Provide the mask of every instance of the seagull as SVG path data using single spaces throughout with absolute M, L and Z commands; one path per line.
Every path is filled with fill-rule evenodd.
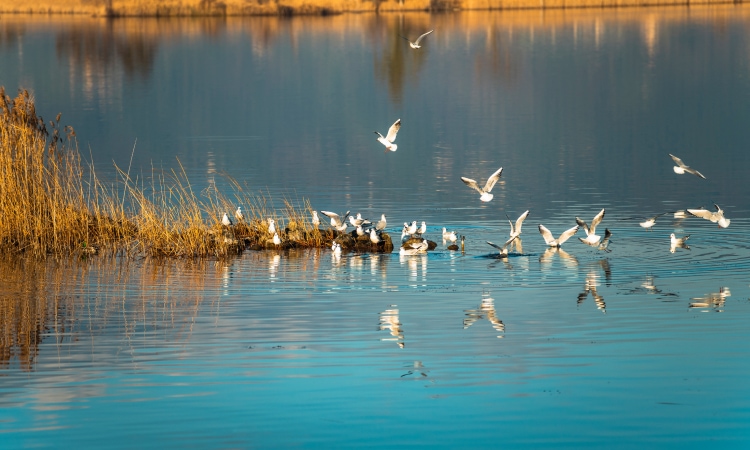
M 379 136 L 377 140 L 386 147 L 386 151 L 390 151 L 395 152 L 397 149 L 397 145 L 393 143 L 396 138 L 401 125 L 401 120 L 399 119 L 389 128 L 388 133 L 385 137 L 377 131 L 373 132 Z
M 488 202 L 492 200 L 493 196 L 490 192 L 501 176 L 503 168 L 501 167 L 488 178 L 484 188 L 480 188 L 476 181 L 472 179 L 464 177 L 461 177 L 461 180 L 468 186 L 480 193 L 480 200 L 484 202 Z
M 487 240 L 487 244 L 499 250 L 499 255 L 502 257 L 507 257 L 508 253 L 508 246 L 517 238 L 514 236 L 509 239 L 501 246 L 495 244 Z
M 603 218 L 605 213 L 604 207 L 593 219 L 590 226 L 580 218 L 576 217 L 576 223 L 583 228 L 586 233 L 587 237 L 585 238 L 579 238 L 580 241 L 589 245 L 593 246 L 598 244 L 601 238 L 602 237 L 595 234 L 595 230 L 597 226 Z
M 565 231 L 556 239 L 555 239 L 550 231 L 543 225 L 539 224 L 538 228 L 547 245 L 551 247 L 558 248 L 571 237 L 577 233 L 579 226 L 577 225 Z
M 602 239 L 597 248 L 600 250 L 607 252 L 611 252 L 611 251 L 608 247 L 612 233 L 607 229 L 605 227 L 605 232 L 604 239 Z
M 408 234 L 412 235 L 417 233 L 417 222 L 415 221 L 413 221 L 411 225 L 407 225 L 406 223 L 404 224 L 408 226 L 406 230 Z
M 691 249 L 686 243 L 690 236 L 691 235 L 687 235 L 681 238 L 677 238 L 673 232 L 670 236 L 670 253 L 675 253 L 676 248 L 680 248 Z
M 281 241 L 277 233 L 275 232 L 274 231 L 273 239 L 273 243 L 278 246 L 279 245 L 281 244 Z
M 271 234 L 275 234 L 276 232 L 275 222 L 273 219 L 269 218 L 268 221 L 268 233 Z
M 403 36 L 399 36 L 402 38 L 408 41 L 411 48 L 414 49 L 418 49 L 422 47 L 419 44 L 422 39 L 426 36 L 433 32 L 435 30 L 429 30 L 429 31 L 421 35 L 413 42 L 411 41 L 407 38 Z
M 402 255 L 413 255 L 422 254 L 426 253 L 429 245 L 427 239 L 422 239 L 422 242 L 412 242 L 404 244 L 400 249 L 399 254 Z
M 420 228 L 416 231 L 418 232 L 416 233 L 421 235 L 425 233 L 427 228 L 426 226 L 426 222 L 424 221 L 422 221 Z
M 683 162 L 681 159 L 671 154 L 669 155 L 677 165 L 673 167 L 674 172 L 678 174 L 690 173 L 706 180 L 706 177 L 696 170 L 691 168 L 685 164 Z
M 366 233 L 362 226 L 360 225 L 356 227 L 356 232 L 357 236 L 364 236 Z
M 619 220 L 634 220 L 636 219 L 640 221 L 639 224 L 641 227 L 646 229 L 650 231 L 655 224 L 656 219 L 666 214 L 666 213 L 661 213 L 651 217 L 646 218 L 644 217 L 632 217 L 621 219 Z
M 517 220 L 515 225 L 508 219 L 511 228 L 510 233 L 510 237 L 518 237 L 521 233 L 521 229 L 523 222 L 527 217 L 529 215 L 529 211 L 527 209 Z M 507 213 L 506 216 L 507 218 Z
M 445 227 L 443 227 L 443 231 L 442 235 L 443 241 L 449 241 L 453 243 L 455 243 L 457 239 L 457 236 L 455 231 L 450 231 L 449 233 Z
M 378 244 L 381 240 L 379 236 L 378 237 L 377 232 L 375 228 L 371 228 L 370 231 L 370 239 L 373 244 Z
M 349 216 L 349 211 L 346 212 L 342 221 L 341 217 L 337 214 L 332 212 L 326 211 L 321 211 L 322 214 L 330 218 L 331 222 L 331 226 L 338 231 L 343 232 L 347 229 L 346 217 Z
M 356 227 L 362 225 L 371 223 L 370 222 L 370 221 L 366 219 L 362 218 L 362 217 L 361 213 L 357 213 L 357 214 L 356 218 L 352 216 L 349 217 L 349 220 L 352 225 Z
M 320 223 L 320 219 L 319 218 L 316 210 L 313 210 L 312 213 L 312 225 L 316 228 L 318 227 Z
M 235 217 L 238 221 L 242 221 L 244 220 L 244 216 L 241 210 L 241 206 L 240 208 L 239 206 L 235 212 Z
M 227 213 L 224 213 L 222 220 L 222 224 L 225 226 L 232 226 L 233 224 Z
M 687 209 L 687 212 L 697 217 L 703 218 L 709 220 L 714 223 L 717 223 L 718 227 L 723 228 L 727 228 L 730 223 L 730 219 L 724 218 L 724 212 L 718 205 L 714 203 L 714 205 L 717 211 L 713 212 L 707 210 L 702 207 L 699 209 Z
M 387 222 L 385 214 L 383 214 L 382 213 L 381 218 L 377 223 L 375 228 L 377 231 L 381 231 L 385 229 L 387 224 Z

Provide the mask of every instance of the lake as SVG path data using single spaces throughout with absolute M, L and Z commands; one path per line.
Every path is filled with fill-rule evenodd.
M 360 213 L 374 221 L 386 213 L 390 235 L 399 236 L 404 222 L 424 221 L 437 249 L 418 256 L 346 252 L 338 258 L 328 249 L 247 252 L 226 261 L 163 261 L 98 257 L 74 261 L 33 261 L 6 256 L 0 263 L 0 316 L 3 324 L 0 399 L 0 445 L 5 448 L 45 447 L 116 448 L 210 447 L 239 448 L 393 446 L 512 448 L 746 448 L 750 439 L 750 328 L 750 198 L 744 174 L 750 161 L 750 6 L 456 13 L 352 14 L 332 17 L 136 19 L 0 15 L 0 82 L 12 96 L 20 86 L 33 92 L 40 115 L 75 127 L 80 152 L 103 179 L 116 179 L 118 167 L 146 183 L 160 171 L 184 167 L 196 192 L 237 181 L 244 191 L 264 196 L 283 221 L 284 200 L 320 210 Z M 583 229 L 558 250 L 549 249 L 536 228 L 542 223 L 557 236 L 581 218 L 588 223 L 603 208 L 607 211 L 596 233 L 612 232 L 606 252 L 579 242 Z M 519 246 L 503 259 L 486 242 L 505 243 L 513 220 L 529 209 Z M 500 166 L 504 171 L 487 204 L 459 178 L 485 179 Z M 732 220 L 729 228 L 675 211 L 716 205 Z M 373 132 L 384 132 L 399 118 L 398 151 L 386 153 Z M 444 227 L 466 237 L 464 250 L 450 251 L 440 237 Z M 675 174 L 670 152 L 706 176 Z M 417 51 L 400 36 L 413 39 L 433 28 Z M 684 247 L 670 248 L 670 234 L 690 237 Z M 650 231 L 638 222 L 661 213 Z

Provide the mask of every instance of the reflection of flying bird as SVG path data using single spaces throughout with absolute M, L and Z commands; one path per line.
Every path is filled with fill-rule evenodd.
M 515 237 L 511 237 L 510 239 L 505 242 L 502 246 L 497 245 L 487 240 L 487 244 L 499 250 L 499 255 L 502 257 L 506 257 L 508 254 L 508 246 L 517 238 Z
M 696 170 L 691 168 L 685 164 L 683 162 L 681 159 L 671 154 L 669 155 L 677 165 L 673 167 L 674 172 L 678 174 L 690 173 L 706 180 L 706 177 Z
M 578 217 L 575 218 L 577 224 L 583 228 L 587 236 L 586 238 L 579 238 L 580 241 L 591 246 L 599 245 L 598 244 L 601 238 L 601 236 L 596 235 L 595 232 L 597 225 L 601 222 L 603 218 L 605 213 L 604 207 L 592 220 L 590 226 L 584 221 Z
M 577 266 L 578 262 L 576 258 L 572 255 L 563 250 L 561 247 L 549 247 L 539 258 L 540 265 L 541 264 L 549 263 L 555 255 L 558 255 L 563 262 L 566 267 L 573 268 Z
M 417 49 L 421 48 L 420 43 L 423 38 L 433 32 L 435 30 L 429 30 L 429 31 L 421 35 L 413 42 L 407 38 L 403 36 L 400 35 L 400 37 L 408 41 L 411 48 L 416 49 Z
M 578 231 L 579 226 L 577 225 L 565 231 L 556 239 L 554 237 L 550 231 L 544 226 L 540 224 L 538 227 L 541 234 L 545 241 L 548 246 L 558 248 Z
M 401 125 L 401 121 L 399 118 L 389 129 L 387 134 L 385 137 L 377 131 L 373 132 L 379 136 L 377 139 L 380 143 L 384 145 L 386 149 L 385 152 L 389 151 L 395 152 L 397 149 L 397 145 L 393 143 L 396 138 Z
M 688 213 L 693 215 L 710 221 L 717 224 L 720 228 L 727 228 L 730 223 L 730 219 L 724 218 L 724 211 L 718 206 L 720 205 L 713 203 L 717 211 L 713 212 L 707 210 L 702 207 L 699 209 L 687 209 Z
M 578 297 L 577 303 L 580 304 L 587 298 L 590 292 L 598 309 L 602 310 L 602 312 L 606 313 L 606 304 L 602 296 L 598 294 L 597 289 L 597 275 L 593 272 L 589 272 L 586 277 L 584 291 L 579 294 Z
M 513 222 L 508 218 L 510 226 L 510 237 L 518 237 L 521 233 L 522 224 L 529 214 L 529 210 L 526 210 L 516 221 L 514 226 Z M 507 218 L 507 213 L 506 216 Z
M 486 183 L 484 187 L 480 188 L 476 181 L 472 179 L 464 177 L 461 177 L 461 180 L 468 186 L 480 193 L 480 200 L 484 202 L 488 202 L 492 200 L 493 196 L 490 192 L 501 176 L 503 168 L 501 167 L 488 178 Z
M 729 287 L 721 287 L 718 293 L 711 293 L 704 296 L 690 299 L 694 301 L 689 304 L 689 308 L 708 308 L 706 307 L 721 308 L 724 304 L 727 297 L 732 296 Z
M 476 321 L 486 317 L 496 331 L 503 333 L 505 330 L 505 324 L 497 316 L 494 304 L 494 299 L 487 294 L 483 293 L 480 308 L 473 310 L 464 310 L 466 316 L 463 321 L 464 330 L 468 328 L 476 322 Z M 498 338 L 503 338 L 503 335 L 499 335 Z

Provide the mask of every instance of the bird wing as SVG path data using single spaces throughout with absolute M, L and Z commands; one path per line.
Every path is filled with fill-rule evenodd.
M 547 245 L 551 245 L 554 244 L 555 239 L 554 238 L 550 231 L 544 226 L 540 224 L 538 226 L 539 231 L 544 239 Z
M 515 229 L 514 229 L 517 234 L 521 234 L 521 228 L 524 221 L 527 217 L 529 214 L 529 210 L 527 210 L 518 218 L 515 225 Z
M 705 209 L 701 208 L 702 209 L 687 209 L 688 213 L 689 213 L 697 217 L 709 220 L 712 220 L 714 213 Z
M 557 240 L 559 245 L 561 245 L 571 237 L 576 234 L 579 228 L 579 226 L 577 225 L 563 232 Z
M 416 45 L 418 45 L 423 38 L 433 32 L 435 30 L 431 30 L 427 32 L 418 37 L 414 43 Z
M 408 38 L 401 35 L 398 36 L 405 40 L 411 43 L 411 42 Z
M 469 178 L 463 177 L 461 177 L 461 179 L 466 185 L 482 194 L 483 192 L 475 180 Z
M 682 168 L 687 168 L 688 166 L 684 164 L 682 160 L 679 158 L 671 154 L 669 154 L 669 155 L 678 166 Z
M 389 142 L 391 142 L 395 141 L 396 137 L 401 125 L 401 121 L 399 118 L 389 129 L 386 138 Z
M 605 213 L 605 209 L 603 208 L 593 219 L 589 228 L 589 233 L 594 235 L 596 226 L 601 222 L 603 218 Z
M 384 136 L 380 133 L 378 131 L 374 131 L 374 133 L 378 135 L 380 139 L 384 139 Z
M 342 222 L 342 221 L 339 215 L 335 213 L 327 211 L 321 211 L 323 210 L 319 211 L 324 215 L 335 221 L 336 225 L 337 226 L 341 226 Z
M 687 167 L 682 168 L 687 172 L 697 176 L 703 179 L 706 179 L 706 177 L 698 171 L 694 169 Z
M 583 228 L 587 236 L 591 233 L 589 230 L 589 228 L 585 221 L 584 221 L 578 217 L 575 218 L 575 219 L 578 226 Z
M 501 177 L 503 168 L 501 167 L 489 177 L 486 183 L 483 191 L 489 193 L 500 178 Z

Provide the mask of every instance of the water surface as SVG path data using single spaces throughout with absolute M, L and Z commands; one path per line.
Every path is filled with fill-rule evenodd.
M 750 8 L 735 5 L 719 7 L 556 12 L 359 15 L 319 18 L 123 19 L 0 17 L 0 85 L 31 89 L 45 119 L 63 112 L 63 122 L 75 126 L 81 151 L 103 177 L 114 177 L 113 163 L 148 181 L 153 170 L 183 164 L 198 191 L 233 176 L 245 189 L 271 197 L 282 221 L 283 198 L 324 210 L 361 212 L 373 219 L 386 212 L 394 236 L 405 221 L 428 221 L 427 237 L 440 243 L 436 251 L 420 257 L 347 253 L 337 259 L 327 250 L 249 252 L 229 261 L 176 262 L 104 260 L 36 263 L 13 259 L 0 263 L 3 340 L 0 442 L 13 447 L 272 447 L 359 446 L 598 447 L 744 447 L 749 439 L 748 345 L 750 246 L 745 168 L 748 163 Z M 579 217 L 589 222 L 602 207 L 607 211 L 602 225 L 614 233 L 607 253 L 570 240 L 560 252 L 549 252 L 536 229 L 541 222 L 558 235 Z M 699 218 L 660 217 L 652 232 L 641 229 L 633 217 L 704 206 L 717 202 L 733 222 L 726 230 Z M 512 219 L 529 209 L 521 246 L 503 261 L 485 241 L 504 242 Z M 492 202 L 485 204 L 458 179 L 463 175 L 482 180 L 500 166 L 505 169 Z M 397 118 L 403 119 L 396 153 L 385 153 L 372 131 L 384 131 Z M 443 226 L 466 236 L 465 252 L 448 251 L 439 238 Z M 674 174 L 668 153 L 677 154 L 708 178 Z M 414 36 L 434 27 L 417 52 L 398 35 Z M 690 235 L 689 247 L 670 251 L 669 234 Z

